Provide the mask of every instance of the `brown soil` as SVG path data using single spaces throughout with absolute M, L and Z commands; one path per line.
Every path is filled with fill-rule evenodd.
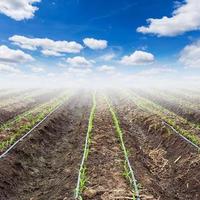
M 130 161 L 134 168 L 136 176 L 142 187 L 141 191 L 142 199 L 182 200 L 188 199 L 189 200 L 200 200 L 200 156 L 197 150 L 173 133 L 169 132 L 157 116 L 149 114 L 137 109 L 133 103 L 125 101 L 116 101 L 116 95 L 114 100 L 124 134 L 124 138 L 128 149 L 130 152 Z M 148 193 L 153 194 L 152 198 L 149 197 Z
M 123 200 L 127 199 L 131 199 L 131 191 L 129 185 L 127 181 L 123 175 L 123 163 L 124 159 L 117 136 L 115 132 L 113 124 L 111 115 L 105 101 L 99 96 L 97 98 L 97 109 L 94 122 L 94 126 L 92 134 L 92 139 L 91 148 L 88 159 L 87 166 L 87 175 L 88 179 L 87 187 L 84 192 L 83 197 L 84 200 L 108 200 L 119 199 Z
M 74 193 L 77 181 L 78 171 L 82 157 L 92 99 L 90 95 L 85 94 L 81 96 L 74 96 L 44 123 L 18 145 L 4 158 L 0 160 L 0 200 L 70 200 L 74 199 Z M 127 147 L 131 164 L 135 173 L 136 178 L 141 186 L 140 192 L 142 200 L 200 200 L 200 155 L 194 148 L 164 126 L 161 119 L 157 116 L 141 110 L 136 107 L 132 102 L 120 97 L 119 92 L 111 97 L 113 104 L 117 112 L 121 127 L 124 134 L 125 146 Z M 102 96 L 97 94 L 97 108 L 94 121 L 89 155 L 86 163 L 88 180 L 83 195 L 83 200 L 122 200 L 131 199 L 132 195 L 131 188 L 128 182 L 123 175 L 123 168 L 124 158 L 108 107 Z
M 142 92 L 138 92 L 139 95 L 147 99 L 149 99 L 153 102 L 161 106 L 169 111 L 171 111 L 175 113 L 175 114 L 172 118 L 170 114 L 169 113 L 169 117 L 176 123 L 176 126 L 178 126 L 185 130 L 185 131 L 190 132 L 194 135 L 196 135 L 200 137 L 200 128 L 196 125 L 199 125 L 196 120 L 198 120 L 199 117 L 197 116 L 198 114 L 196 113 L 200 111 L 196 111 L 192 112 L 191 110 L 186 109 L 182 109 L 182 112 L 178 107 L 178 105 L 172 104 L 166 104 L 169 105 L 165 107 L 163 102 L 159 101 L 156 97 L 151 97 L 148 95 L 144 95 L 144 93 Z M 178 118 L 178 116 L 184 118 L 185 120 Z M 182 116 L 185 114 L 184 113 L 186 113 L 187 117 L 186 116 Z M 188 122 L 192 122 L 192 124 L 190 123 Z M 171 109 L 176 108 L 173 110 Z M 165 115 L 168 116 L 168 114 Z M 177 111 L 176 113 L 175 110 Z M 176 117 L 177 115 L 177 119 Z M 194 117 L 191 117 L 192 116 Z M 196 123 L 198 124 L 195 124 Z
M 189 121 L 193 123 L 195 123 L 199 124 L 200 122 L 200 111 L 192 108 L 190 108 L 184 107 L 187 105 L 183 105 L 179 103 L 170 101 L 171 100 L 167 99 L 161 95 L 159 95 L 159 98 L 157 95 L 151 94 L 147 92 L 141 91 L 137 91 L 138 94 L 145 98 L 149 99 L 155 103 L 162 106 L 166 109 L 173 112 Z M 179 98 L 181 99 L 180 96 Z
M 3 108 L 0 108 L 0 124 L 2 124 L 6 122 L 11 119 L 12 119 L 18 115 L 19 115 L 25 112 L 42 104 L 46 102 L 47 102 L 52 99 L 56 96 L 59 95 L 60 91 L 52 91 L 54 92 L 49 92 L 45 94 L 34 96 L 31 100 L 27 99 L 28 100 L 23 100 L 19 102 L 9 105 Z
M 0 161 L 0 199 L 3 200 L 64 200 L 62 199 L 72 200 L 74 195 L 74 187 L 75 189 L 78 174 L 78 170 L 83 152 L 82 152 L 84 140 L 87 129 L 88 120 L 91 103 L 91 96 L 82 96 L 82 100 L 78 96 L 74 97 L 66 104 L 55 113 L 44 123 L 25 139 L 6 157 Z
M 186 90 L 186 92 L 184 88 L 183 90 L 177 90 L 179 91 L 175 90 L 176 91 L 167 90 L 167 94 L 168 93 L 175 96 L 176 97 L 186 100 L 192 103 L 199 104 L 200 102 L 200 96 L 198 90 L 192 91 Z

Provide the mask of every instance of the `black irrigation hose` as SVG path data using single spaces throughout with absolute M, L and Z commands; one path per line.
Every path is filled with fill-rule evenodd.
M 199 146 L 195 144 L 180 133 L 172 126 L 167 123 L 168 122 L 162 121 L 163 124 L 169 128 L 175 133 L 179 136 L 185 141 L 192 145 L 194 147 L 198 149 L 198 151 L 200 151 L 200 147 Z

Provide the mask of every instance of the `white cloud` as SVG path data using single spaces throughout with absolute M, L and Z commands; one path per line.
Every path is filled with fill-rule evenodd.
M 184 66 L 194 68 L 200 68 L 200 40 L 198 40 L 198 41 L 190 45 L 187 45 L 181 52 L 181 54 L 179 60 L 183 65 L 184 63 Z
M 15 50 L 11 49 L 4 45 L 0 46 L 0 62 L 7 63 L 23 63 L 27 62 L 34 61 L 34 59 L 31 55 L 27 54 L 20 50 Z
M 100 59 L 105 61 L 109 61 L 116 57 L 117 56 L 113 53 L 107 53 L 109 54 L 102 55 L 100 58 Z
M 0 62 L 0 72 L 10 73 L 8 74 L 12 73 L 10 74 L 16 74 L 22 72 L 20 70 L 12 66 L 10 66 L 6 64 L 1 64 Z
M 31 71 L 35 73 L 40 73 L 45 71 L 44 68 L 40 67 L 33 67 L 32 66 Z
M 9 17 L 18 21 L 26 19 L 30 19 L 33 18 L 35 13 L 38 9 L 39 8 L 33 5 L 33 4 L 42 1 L 40 0 L 0 0 L 0 13 L 2 13 Z
M 101 49 L 105 49 L 107 47 L 107 43 L 109 43 L 105 40 L 99 40 L 92 38 L 85 38 L 83 41 L 86 46 L 94 50 Z
M 97 69 L 99 72 L 103 72 L 108 74 L 112 74 L 115 73 L 116 69 L 115 67 L 106 65 L 104 65 L 102 66 Z
M 95 62 L 92 60 L 87 60 L 85 57 L 77 56 L 72 58 L 67 58 L 66 61 L 70 66 L 75 67 L 91 67 L 91 65 Z
M 137 31 L 145 34 L 150 33 L 157 34 L 155 35 L 162 36 L 175 36 L 181 34 L 188 31 L 199 30 L 200 28 L 200 4 L 199 0 L 187 0 L 182 4 L 181 4 L 176 8 L 172 14 L 172 17 L 167 17 L 165 16 L 160 19 L 155 19 L 151 18 L 146 21 L 150 24 L 146 27 L 144 26 L 138 27 Z
M 159 67 L 161 68 L 153 68 L 146 70 L 142 70 L 144 71 L 139 72 L 133 76 L 148 78 L 146 77 L 148 77 L 160 75 L 170 73 L 176 72 L 174 71 L 176 70 L 169 68 Z
M 140 65 L 151 64 L 154 60 L 155 59 L 153 54 L 147 52 L 141 51 L 135 51 L 135 52 L 128 56 L 124 56 L 121 60 L 120 62 L 123 64 L 132 66 L 136 65 Z
M 49 50 L 43 50 L 41 51 L 43 55 L 50 56 L 62 56 L 64 55 L 55 51 Z
M 41 51 L 44 55 L 51 56 L 59 56 L 63 55 L 60 53 L 78 53 L 83 49 L 82 45 L 74 41 L 69 41 L 71 42 L 65 41 L 56 41 L 46 38 L 28 38 L 23 36 L 15 35 L 9 38 L 10 42 L 11 41 L 16 45 L 24 49 L 33 50 L 42 49 Z

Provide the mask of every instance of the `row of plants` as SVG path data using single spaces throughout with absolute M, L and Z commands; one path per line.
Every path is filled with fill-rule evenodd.
M 164 121 L 174 128 L 177 131 L 182 135 L 195 144 L 199 146 L 200 146 L 200 143 L 199 130 L 197 126 L 183 118 L 155 103 L 150 100 L 147 99 L 140 96 L 135 93 L 131 92 L 132 93 L 126 93 L 127 96 L 140 108 L 149 112 L 157 115 L 161 117 L 163 121 Z
M 128 181 L 129 182 L 132 189 L 132 193 L 133 195 L 132 200 L 140 200 L 139 190 L 139 186 L 135 177 L 134 172 L 130 164 L 129 159 L 128 151 L 127 150 L 124 143 L 123 134 L 118 118 L 111 104 L 111 103 L 108 98 L 105 97 L 107 103 L 109 107 L 110 112 L 112 116 L 113 121 L 117 135 L 119 139 L 120 145 L 124 155 L 124 172 L 123 174 L 124 176 Z
M 4 108 L 10 105 L 19 103 L 26 100 L 29 101 L 34 101 L 34 97 L 44 94 L 45 91 L 39 90 L 31 90 L 33 91 L 28 91 L 23 93 L 23 92 L 20 94 L 14 97 L 12 97 L 12 96 L 0 101 L 0 108 Z
M 60 95 L 61 96 L 56 97 L 50 101 L 41 105 L 40 106 L 35 108 L 20 115 L 0 126 L 0 151 L 2 152 L 4 151 L 10 146 L 19 138 L 27 132 L 43 119 L 51 112 L 59 106 L 65 101 L 69 98 L 69 94 L 65 94 L 67 93 L 65 92 Z
M 177 105 L 178 106 L 179 106 L 184 109 L 188 109 L 189 110 L 190 108 L 191 112 L 193 110 L 198 110 L 200 109 L 200 105 L 199 104 L 191 103 L 191 102 L 187 100 L 182 98 L 180 94 L 180 96 L 176 95 L 173 94 L 167 91 L 155 90 L 151 92 L 150 93 L 150 94 L 152 97 L 155 96 L 155 98 L 160 99 L 158 98 L 163 99 L 164 99 L 172 103 Z
M 200 115 L 199 108 L 200 110 L 200 105 L 196 103 L 192 103 L 189 101 L 182 99 L 184 98 L 178 97 L 177 97 L 165 91 L 156 90 L 148 91 L 141 91 L 136 92 L 136 93 L 145 98 L 149 99 L 155 103 L 175 113 L 183 118 L 187 119 L 189 121 L 193 124 L 198 128 L 200 128 Z
M 92 131 L 93 127 L 93 123 L 95 115 L 96 109 L 96 96 L 97 95 L 93 94 L 93 103 L 92 108 L 90 112 L 90 116 L 89 119 L 87 132 L 84 146 L 84 150 L 82 160 L 80 165 L 78 178 L 77 185 L 75 191 L 75 199 L 83 200 L 82 195 L 82 194 L 86 186 L 87 180 L 87 171 L 86 162 L 87 162 L 90 149 L 91 139 Z
M 181 97 L 183 99 L 192 103 L 199 103 L 200 101 L 200 95 L 199 91 L 198 93 L 195 91 L 183 89 L 181 90 L 174 90 L 176 91 L 172 90 L 172 91 L 167 90 L 167 93 L 171 94 L 177 97 Z

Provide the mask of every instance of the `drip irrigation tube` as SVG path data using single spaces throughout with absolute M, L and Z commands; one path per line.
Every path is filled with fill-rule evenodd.
M 61 104 L 60 104 L 52 111 L 48 114 L 47 114 L 45 118 L 38 123 L 30 130 L 24 135 L 19 139 L 12 145 L 2 154 L 0 155 L 0 159 L 4 158 L 13 148 L 25 138 L 32 133 L 33 129 L 34 130 L 41 124 L 46 120 L 47 120 L 47 118 L 59 109 L 63 104 L 62 102 Z
M 162 121 L 163 124 L 169 128 L 180 137 L 185 141 L 194 147 L 198 149 L 199 152 L 200 150 L 200 146 L 197 145 L 190 140 L 188 139 L 180 133 L 172 126 L 165 121 Z M 148 110 L 141 106 L 137 104 L 136 104 L 141 110 L 145 112 L 148 111 Z M 135 104 L 135 101 L 134 101 L 129 93 L 127 93 L 127 95 Z
M 82 199 L 81 194 L 81 179 L 84 177 L 82 177 L 84 172 L 85 162 L 86 162 L 89 151 L 89 148 L 90 142 L 89 142 L 93 126 L 93 122 L 96 109 L 96 96 L 97 95 L 93 94 L 93 105 L 91 110 L 88 124 L 88 128 L 85 141 L 83 157 L 82 158 L 80 167 L 78 177 L 77 183 L 75 191 L 75 199 Z
M 110 112 L 111 112 L 114 124 L 117 132 L 119 136 L 122 147 L 123 152 L 124 154 L 125 160 L 128 166 L 130 175 L 130 179 L 131 179 L 130 181 L 132 186 L 133 186 L 135 194 L 135 198 L 136 200 L 140 200 L 139 190 L 138 188 L 137 181 L 135 177 L 134 172 L 131 165 L 128 157 L 128 153 L 125 146 L 123 139 L 123 134 L 121 129 L 116 115 L 114 110 L 111 105 L 108 99 L 105 97 L 107 103 L 109 107 Z
M 187 142 L 193 146 L 199 150 L 197 151 L 200 151 L 200 147 L 199 146 L 195 144 L 180 133 L 172 126 L 167 123 L 168 122 L 162 121 L 163 124 L 169 128 L 183 139 Z

